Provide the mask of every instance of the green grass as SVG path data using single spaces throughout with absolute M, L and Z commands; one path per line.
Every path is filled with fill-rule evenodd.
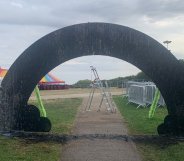
M 157 134 L 157 130 L 156 129 L 159 124 L 162 123 L 164 118 L 167 114 L 167 109 L 165 108 L 157 108 L 155 113 L 154 118 L 150 119 L 148 118 L 148 114 L 149 108 L 140 108 L 136 109 L 136 105 L 132 104 L 127 104 L 127 100 L 125 99 L 121 99 L 123 98 L 118 96 L 113 98 L 120 112 L 124 118 L 128 125 L 129 133 L 129 134 L 133 135 L 138 134 L 149 134 L 149 135 L 153 134 Z M 154 141 L 150 142 L 136 142 L 137 147 L 140 152 L 141 156 L 142 154 L 143 161 L 183 161 L 184 159 L 184 143 L 181 142 L 168 144 L 167 142 L 161 143 Z
M 166 146 L 161 145 L 152 143 L 136 142 L 137 147 L 142 156 L 143 160 L 144 161 L 183 161 L 184 159 L 184 143 L 180 142 L 175 144 L 174 143 Z
M 76 98 L 70 99 L 61 99 L 44 101 L 45 108 L 47 112 L 47 117 L 51 120 L 52 124 L 52 128 L 51 132 L 56 133 L 68 134 L 70 133 L 73 126 L 73 124 L 78 108 L 82 102 L 81 103 L 81 99 Z
M 50 142 L 35 142 L 27 141 L 22 139 L 14 138 L 10 139 L 2 136 L 0 136 L 0 161 L 57 161 L 60 159 L 61 155 L 61 150 L 62 146 L 63 145 Z M 44 101 L 44 103 L 48 116 L 52 123 L 52 130 L 51 132 L 55 133 L 66 134 L 70 133 L 72 128 L 73 124 L 78 108 L 79 107 L 81 103 L 81 99 L 61 99 Z M 31 102 L 29 103 L 35 104 L 35 102 Z
M 21 140 L 16 138 L 11 139 L 0 136 L 0 161 L 56 161 L 60 158 L 61 146 L 60 144 L 50 143 L 39 142 L 37 143 L 26 142 L 25 140 Z
M 120 112 L 128 123 L 129 131 L 132 134 L 157 134 L 157 126 L 163 122 L 164 118 L 167 114 L 167 112 L 166 108 L 157 108 L 154 117 L 150 119 L 148 117 L 149 108 L 145 108 L 141 107 L 137 109 L 137 105 L 131 103 L 127 105 L 127 99 L 122 99 L 122 97 L 114 97 L 114 99 L 118 108 Z

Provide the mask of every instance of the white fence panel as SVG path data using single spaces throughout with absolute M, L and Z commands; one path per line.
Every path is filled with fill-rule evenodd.
M 156 89 L 156 85 L 152 82 L 142 82 L 128 81 L 127 84 L 127 91 L 126 95 L 128 96 L 128 101 L 139 105 L 140 106 L 142 106 L 151 105 L 153 101 L 155 94 Z M 161 94 L 158 104 L 159 106 L 164 106 L 165 104 L 165 102 Z
M 128 89 L 128 101 L 139 105 L 140 106 L 145 106 L 146 104 L 144 98 L 145 100 L 145 86 L 135 85 L 131 85 Z
M 151 104 L 152 104 L 154 97 L 156 89 L 156 86 L 154 85 L 146 85 L 145 88 L 145 100 L 146 104 L 150 105 Z

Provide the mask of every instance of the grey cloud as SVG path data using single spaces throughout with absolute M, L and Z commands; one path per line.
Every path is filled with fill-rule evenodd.
M 62 64 L 62 66 L 63 66 L 69 70 L 76 68 L 81 71 L 83 71 L 90 70 L 90 66 L 93 66 L 100 69 L 104 72 L 110 72 L 119 71 L 123 66 L 125 67 L 129 67 L 130 64 L 129 63 L 113 57 L 105 56 L 83 56 L 85 57 L 81 57 L 73 59 L 74 60 L 78 62 L 80 62 L 76 64 Z M 136 68 L 135 66 L 134 68 Z M 81 65 L 80 63 L 81 62 Z
M 94 77 L 92 73 L 91 75 L 90 66 L 92 65 L 96 68 L 101 79 L 108 79 L 117 77 L 121 76 L 132 75 L 138 73 L 140 70 L 134 66 L 124 61 L 112 57 L 104 56 L 84 56 L 86 57 L 81 57 L 74 59 L 78 62 L 84 62 L 87 64 L 79 65 L 65 65 L 65 63 L 59 66 L 53 70 L 53 72 L 68 83 L 74 83 L 78 80 L 83 79 L 91 79 L 91 76 L 94 80 Z M 56 72 L 59 71 L 61 72 Z
M 25 1 L 19 0 L 16 6 L 14 1 L 6 1 L 5 0 L 0 2 L 0 9 L 2 14 L 0 16 L 0 24 L 13 24 L 46 26 L 50 26 L 61 27 L 72 24 L 77 23 L 89 21 L 102 21 L 118 23 L 119 22 L 129 22 L 133 20 L 136 22 L 141 21 L 144 16 L 147 16 L 150 20 L 155 21 L 165 18 L 178 16 L 179 15 L 184 16 L 184 0 L 146 0 L 136 0 L 132 1 L 124 0 L 93 0 L 89 1 L 83 0 L 70 0 L 66 1 L 56 0 L 42 0 L 38 1 L 34 0 Z M 11 6 L 12 2 L 15 4 Z M 22 4 L 22 8 L 17 6 L 21 6 Z
M 147 16 L 153 20 L 169 18 L 181 16 L 184 16 L 184 1 L 182 0 L 146 0 L 148 1 L 143 0 L 139 0 L 139 3 L 137 3 L 137 10 L 136 12 L 143 15 Z
M 60 0 L 1 0 L 0 3 L 0 12 L 1 10 L 0 19 L 0 57 L 1 55 L 0 65 L 9 66 L 21 53 L 23 51 L 35 41 L 46 34 L 64 26 L 70 25 L 78 23 L 104 21 L 102 22 L 116 23 L 134 28 L 150 35 L 162 43 L 166 39 L 171 39 L 174 46 L 170 46 L 172 51 L 181 58 L 184 50 L 183 46 L 184 10 L 184 1 L 180 0 L 105 0 L 66 0 L 68 1 Z M 115 60 L 106 58 L 104 66 L 101 66 L 104 57 L 94 59 L 93 61 L 84 57 L 80 60 L 88 64 L 77 65 L 78 73 L 83 72 L 83 75 L 87 71 L 88 74 L 90 64 L 95 65 L 106 77 L 115 77 L 115 73 L 118 76 L 124 73 L 127 75 L 137 72 L 137 69 L 128 67 L 130 66 L 119 60 L 120 64 Z M 64 69 L 65 75 L 68 75 L 68 82 L 70 77 L 78 78 L 72 65 L 63 65 L 61 70 L 56 70 L 57 75 Z M 166 22 L 166 26 L 159 26 L 160 20 L 162 24 Z M 168 19 L 173 23 L 167 24 Z M 144 19 L 146 16 L 147 20 Z
M 77 2 L 79 3 L 70 4 L 71 8 L 70 6 L 67 11 L 63 10 L 63 8 L 64 7 L 60 6 L 52 11 L 52 15 L 53 14 L 56 16 L 60 16 L 65 14 L 66 13 L 74 19 L 77 18 L 82 20 L 84 16 L 87 19 L 92 21 L 96 19 L 100 19 L 100 20 L 109 22 L 112 21 L 116 22 L 116 21 L 128 19 L 133 15 L 130 13 L 134 11 L 134 6 L 130 1 L 124 0 L 125 1 L 117 0 L 112 1 L 110 0 L 94 0 L 92 1 L 85 1 L 84 3 L 80 3 L 80 1 Z

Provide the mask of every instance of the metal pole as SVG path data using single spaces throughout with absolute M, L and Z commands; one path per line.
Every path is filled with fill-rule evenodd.
M 162 43 L 166 44 L 167 49 L 169 50 L 168 47 L 169 43 L 173 42 L 168 40 L 167 40 Z

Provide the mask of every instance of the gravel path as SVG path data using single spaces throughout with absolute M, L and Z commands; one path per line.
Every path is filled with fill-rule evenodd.
M 95 139 L 91 140 L 87 139 L 83 139 L 81 140 L 77 140 L 69 142 L 63 147 L 61 161 L 139 161 L 141 160 L 139 155 L 133 142 L 129 140 L 130 141 L 118 140 L 111 140 Z M 78 113 L 74 126 L 73 133 L 74 135 L 85 134 L 116 134 L 127 135 L 127 129 L 125 125 L 119 112 L 112 114 L 105 110 L 104 103 L 100 112 L 97 112 L 98 107 L 100 102 L 100 98 L 99 95 L 95 95 L 92 104 L 91 111 L 84 111 L 87 101 L 88 97 L 84 97 L 83 103 Z

